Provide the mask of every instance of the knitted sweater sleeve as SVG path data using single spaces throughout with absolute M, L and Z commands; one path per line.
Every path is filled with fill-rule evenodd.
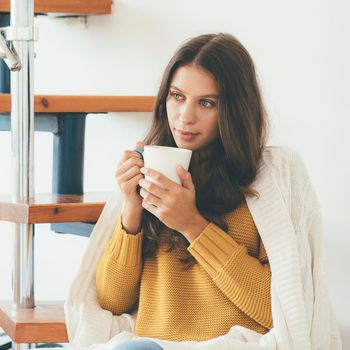
M 206 271 L 220 290 L 226 295 L 226 297 L 250 317 L 263 326 L 269 329 L 272 329 L 272 317 L 270 291 L 271 279 L 271 272 L 266 253 L 261 241 L 259 257 L 256 258 L 248 254 L 247 248 L 243 245 L 238 243 L 231 237 L 214 223 L 210 223 L 196 239 L 192 242 L 188 248 L 190 252 Z
M 142 241 L 143 235 L 142 231 L 135 235 L 129 234 L 123 229 L 120 216 L 114 232 L 110 240 L 107 244 L 103 253 L 97 265 L 96 272 L 96 284 L 98 300 L 102 308 L 109 310 L 114 314 L 119 315 L 125 312 L 131 311 L 137 302 L 139 297 L 139 286 L 142 268 Z

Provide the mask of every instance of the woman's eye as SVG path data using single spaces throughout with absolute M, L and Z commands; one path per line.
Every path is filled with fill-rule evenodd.
M 183 99 L 183 96 L 175 92 L 171 92 L 170 95 L 174 97 L 175 99 L 179 101 Z
M 206 100 L 202 100 L 201 99 L 200 104 L 203 106 L 207 108 L 211 108 L 215 106 L 215 103 L 211 102 L 213 101 Z

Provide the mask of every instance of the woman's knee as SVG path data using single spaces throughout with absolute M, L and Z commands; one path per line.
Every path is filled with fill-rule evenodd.
M 163 350 L 163 349 L 160 345 L 153 341 L 148 339 L 133 339 L 124 342 L 116 346 L 113 350 Z

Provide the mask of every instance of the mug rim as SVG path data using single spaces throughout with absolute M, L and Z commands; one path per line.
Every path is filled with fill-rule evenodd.
M 165 148 L 170 150 L 171 151 L 178 151 L 191 152 L 192 154 L 192 150 L 187 149 L 183 148 L 167 146 L 155 145 L 146 145 L 145 144 L 144 149 L 148 148 L 151 149 L 163 149 Z

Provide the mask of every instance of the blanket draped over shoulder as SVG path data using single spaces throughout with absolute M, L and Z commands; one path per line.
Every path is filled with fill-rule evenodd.
M 279 147 L 265 147 L 258 174 L 252 187 L 259 192 L 259 197 L 246 197 L 247 203 L 264 245 L 268 256 L 272 274 L 271 281 L 271 293 L 273 328 L 264 335 L 235 324 L 227 334 L 207 341 L 178 342 L 155 339 L 165 350 L 197 349 L 208 350 L 212 349 L 257 350 L 261 349 L 272 350 L 339 350 L 341 346 L 339 331 L 329 299 L 324 263 L 321 215 L 319 203 L 302 160 L 293 149 Z M 121 192 L 117 189 L 106 204 L 90 238 L 77 273 L 70 287 L 65 305 L 65 310 L 68 334 L 72 348 L 111 349 L 122 340 L 136 338 L 134 327 L 137 314 L 124 314 L 117 316 L 99 306 L 96 293 L 95 274 L 97 264 L 107 243 L 114 231 L 123 203 Z

